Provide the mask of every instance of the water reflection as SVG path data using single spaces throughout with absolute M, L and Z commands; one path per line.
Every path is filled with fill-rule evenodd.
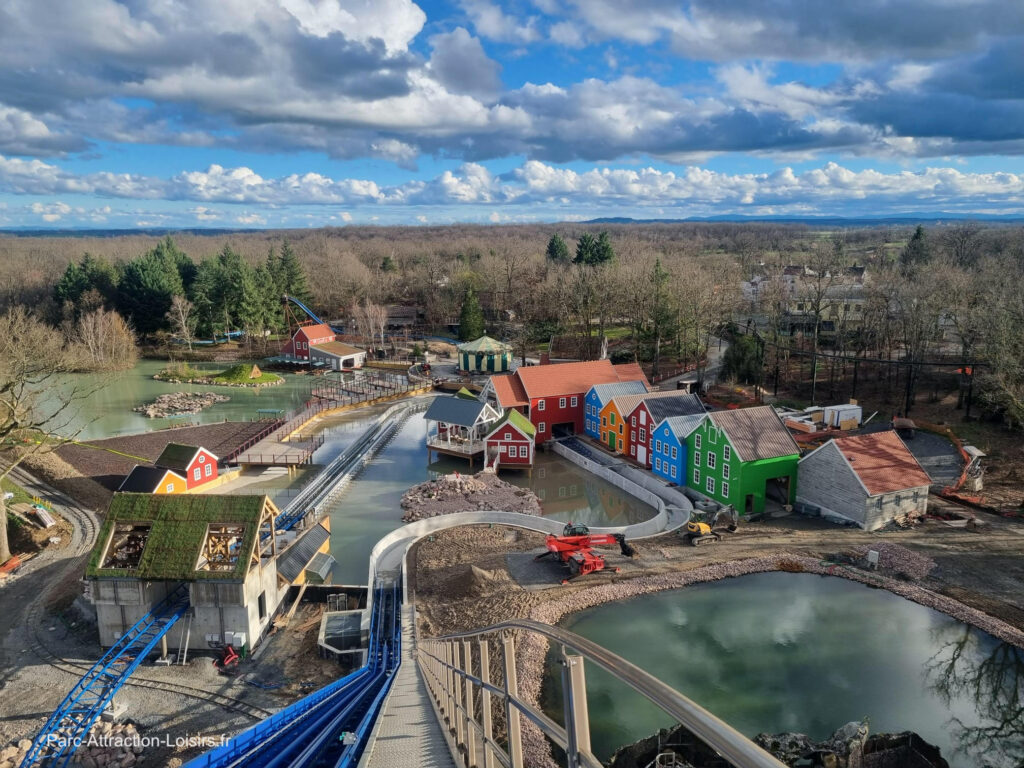
M 942 634 L 955 634 L 929 660 L 926 666 L 932 689 L 947 705 L 966 699 L 972 701 L 980 724 L 967 724 L 958 716 L 951 717 L 947 724 L 954 732 L 959 751 L 966 755 L 976 755 L 987 765 L 1007 765 L 1024 766 L 1024 652 L 1005 642 L 1001 642 L 964 626 Z

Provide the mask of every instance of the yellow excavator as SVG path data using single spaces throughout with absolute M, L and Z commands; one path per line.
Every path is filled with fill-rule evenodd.
M 711 517 L 709 522 L 706 514 L 695 511 L 686 526 L 683 537 L 692 547 L 721 541 L 722 537 L 718 531 L 723 528 L 731 533 L 738 531 L 738 516 L 733 506 L 720 507 Z

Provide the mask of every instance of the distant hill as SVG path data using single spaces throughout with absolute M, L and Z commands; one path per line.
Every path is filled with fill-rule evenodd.
M 861 217 L 812 216 L 798 217 L 775 217 L 732 215 L 727 214 L 707 217 L 696 217 L 668 219 L 638 219 L 626 217 L 601 217 L 579 222 L 583 224 L 641 224 L 726 223 L 762 223 L 803 224 L 811 226 L 836 226 L 841 227 L 891 225 L 911 225 L 921 223 L 942 223 L 956 221 L 982 221 L 996 223 L 1024 223 L 1024 215 L 1014 214 L 1001 215 L 979 214 L 908 213 L 891 216 Z

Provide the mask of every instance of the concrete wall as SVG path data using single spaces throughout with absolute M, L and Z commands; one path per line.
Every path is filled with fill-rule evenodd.
M 857 522 L 861 527 L 865 527 L 867 493 L 833 442 L 829 442 L 819 449 L 800 460 L 798 467 L 799 479 L 797 501 L 819 507 L 828 512 Z

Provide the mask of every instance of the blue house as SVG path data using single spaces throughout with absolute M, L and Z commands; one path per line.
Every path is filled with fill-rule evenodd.
M 686 463 L 687 437 L 706 419 L 706 414 L 698 414 L 670 417 L 662 420 L 653 431 L 651 444 L 652 472 L 670 482 L 681 486 L 686 484 Z
M 624 395 L 642 394 L 648 391 L 644 381 L 628 381 L 593 385 L 585 396 L 584 431 L 590 437 L 596 440 L 600 440 L 600 413 L 603 407 L 614 397 Z

